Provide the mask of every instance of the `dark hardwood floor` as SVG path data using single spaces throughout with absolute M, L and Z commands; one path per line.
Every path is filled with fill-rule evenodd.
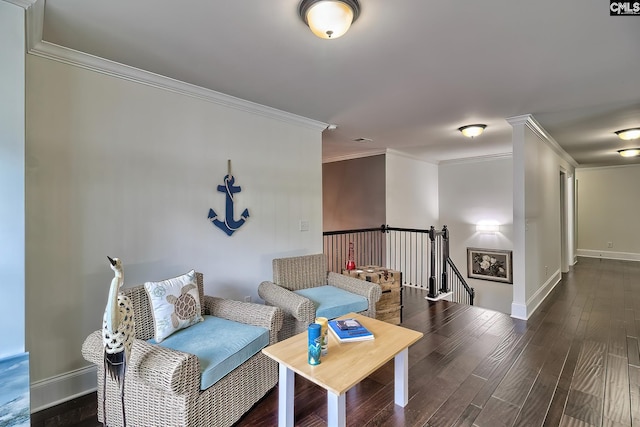
M 614 427 L 640 425 L 640 262 L 631 262 L 581 258 L 545 302 L 527 322 L 513 319 L 502 313 L 443 301 L 431 303 L 423 299 L 423 291 L 410 288 L 404 290 L 405 315 L 403 326 L 424 332 L 425 337 L 411 347 L 409 353 L 409 403 L 404 409 L 393 404 L 393 362 L 388 363 L 347 393 L 347 425 L 352 426 L 466 426 L 489 427 L 512 426 L 593 426 Z M 32 415 L 32 426 L 96 426 L 96 393 Z M 298 426 L 326 426 L 326 391 L 296 376 L 295 419 Z M 277 386 L 237 423 L 237 427 L 277 425 Z

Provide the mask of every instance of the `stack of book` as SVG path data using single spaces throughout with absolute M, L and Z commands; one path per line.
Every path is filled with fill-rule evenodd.
M 335 320 L 329 321 L 329 329 L 340 342 L 348 342 L 370 340 L 374 339 L 374 335 L 357 320 L 355 319 L 344 319 L 342 320 Z

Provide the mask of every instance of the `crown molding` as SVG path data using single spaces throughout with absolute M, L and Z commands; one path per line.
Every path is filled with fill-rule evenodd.
M 611 165 L 601 166 L 584 166 L 576 168 L 576 172 L 581 171 L 581 172 L 585 172 L 595 170 L 595 171 L 600 170 L 612 169 L 631 168 L 640 168 L 640 163 L 636 163 L 632 164 Z
M 53 60 L 118 78 L 191 97 L 227 107 L 316 130 L 323 131 L 328 124 L 255 103 L 157 74 L 133 67 L 44 41 L 40 41 L 30 50 L 29 54 Z
M 542 140 L 559 156 L 576 169 L 579 165 L 557 142 L 554 138 L 549 135 L 539 123 L 535 119 L 531 114 L 527 114 L 506 118 L 507 122 L 513 126 L 523 125 L 528 127 L 532 131 Z
M 130 66 L 51 43 L 42 40 L 42 32 L 44 13 L 44 0 L 10 0 L 24 5 L 27 10 L 27 53 L 36 56 L 56 61 L 122 79 L 187 96 L 223 106 L 296 125 L 310 129 L 323 131 L 329 124 L 235 97 Z
M 510 159 L 513 157 L 513 153 L 509 152 L 507 153 L 500 153 L 488 155 L 463 158 L 446 160 L 441 161 L 437 164 L 442 165 L 450 165 L 461 164 L 476 163 L 485 161 L 489 161 L 505 159 Z
M 336 156 L 324 158 L 322 159 L 322 163 L 329 163 L 341 161 L 350 160 L 386 154 L 386 150 L 382 149 L 380 150 L 376 150 L 350 154 L 341 156 Z
M 0 0 L 5 2 L 10 3 L 23 8 L 27 9 L 39 0 Z
M 387 154 L 391 154 L 410 159 L 426 163 L 437 166 L 439 162 L 435 161 L 431 161 L 421 157 L 397 150 L 388 148 L 386 151 Z

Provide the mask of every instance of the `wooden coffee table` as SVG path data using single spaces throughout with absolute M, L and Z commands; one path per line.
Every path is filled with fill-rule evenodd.
M 395 358 L 395 404 L 404 407 L 408 401 L 408 347 L 423 337 L 422 333 L 357 314 L 351 313 L 340 318 L 356 318 L 374 334 L 375 340 L 345 343 L 341 343 L 329 332 L 328 354 L 323 356 L 319 365 L 314 366 L 307 364 L 307 331 L 263 349 L 262 352 L 279 363 L 279 393 L 278 426 L 283 427 L 292 427 L 294 423 L 294 372 L 327 390 L 328 408 L 328 426 L 346 426 L 345 394 L 348 390 L 393 358 Z

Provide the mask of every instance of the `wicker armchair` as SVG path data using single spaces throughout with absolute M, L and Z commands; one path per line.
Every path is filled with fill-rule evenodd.
M 124 394 L 127 425 L 139 427 L 150 426 L 231 426 L 261 398 L 278 383 L 278 364 L 260 352 L 256 354 L 207 389 L 200 390 L 200 368 L 197 356 L 146 342 L 154 336 L 153 316 L 144 286 L 122 289 L 134 304 L 136 324 L 136 335 L 126 376 Z M 201 272 L 196 275 L 204 313 L 226 319 L 268 328 L 270 345 L 277 342 L 277 335 L 282 325 L 283 317 L 281 310 L 263 305 L 227 300 L 203 295 L 203 280 Z M 103 346 L 100 331 L 96 331 L 87 338 L 82 347 L 82 353 L 85 359 L 97 365 L 98 387 L 98 420 L 104 423 L 103 404 Z M 107 379 L 106 400 L 107 420 L 110 426 L 123 425 L 119 389 L 113 380 Z
M 293 292 L 301 290 L 320 286 L 329 285 L 365 297 L 368 302 L 368 308 L 359 313 L 375 319 L 376 313 L 376 302 L 381 298 L 381 288 L 376 284 L 351 277 L 327 271 L 325 254 L 315 254 L 304 256 L 274 259 L 272 264 L 273 268 L 273 281 L 264 281 L 259 285 L 258 293 L 267 305 L 276 306 L 284 310 L 284 322 L 279 334 L 279 340 L 283 340 L 306 330 L 309 324 L 315 321 L 316 313 L 316 305 L 308 298 Z

